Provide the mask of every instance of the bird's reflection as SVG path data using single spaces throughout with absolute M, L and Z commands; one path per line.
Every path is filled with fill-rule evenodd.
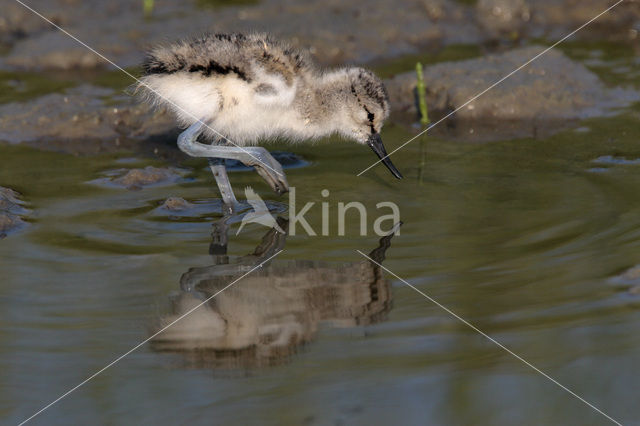
M 287 260 L 275 259 L 247 275 L 225 290 L 219 292 L 234 280 L 284 248 L 287 235 L 273 228 L 266 233 L 252 254 L 235 258 L 226 256 L 227 228 L 223 225 L 214 230 L 210 252 L 214 254 L 214 264 L 206 267 L 191 268 L 180 279 L 181 292 L 171 300 L 171 312 L 161 317 L 156 327 L 159 330 L 219 291 L 217 296 L 158 335 L 152 342 L 152 348 L 157 351 L 179 353 L 183 355 L 188 366 L 200 368 L 245 369 L 280 364 L 287 361 L 300 346 L 313 340 L 321 322 L 338 327 L 349 327 L 371 324 L 383 320 L 391 307 L 390 283 L 384 279 L 382 269 L 368 260 L 350 263 L 333 263 L 310 260 Z M 370 257 L 382 263 L 393 234 L 380 239 L 379 246 L 370 253 Z M 278 223 L 282 229 L 287 229 L 287 221 L 279 217 Z

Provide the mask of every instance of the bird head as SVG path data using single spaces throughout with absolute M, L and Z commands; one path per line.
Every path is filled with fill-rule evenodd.
M 388 157 L 380 135 L 382 127 L 389 114 L 389 102 L 387 92 L 381 80 L 372 72 L 362 68 L 349 68 L 347 72 L 349 80 L 349 89 L 347 93 L 347 124 L 350 128 L 348 129 L 347 136 L 362 144 L 367 144 L 382 161 L 382 162 L 397 179 L 403 178 L 401 174 Z

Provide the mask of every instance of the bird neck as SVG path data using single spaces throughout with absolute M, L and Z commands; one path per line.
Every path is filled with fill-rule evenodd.
M 307 82 L 302 99 L 302 109 L 305 113 L 305 119 L 309 124 L 317 129 L 318 136 L 327 136 L 336 132 L 340 133 L 344 126 L 344 120 L 346 116 L 346 103 L 351 84 L 347 74 L 344 70 L 336 70 L 319 76 Z

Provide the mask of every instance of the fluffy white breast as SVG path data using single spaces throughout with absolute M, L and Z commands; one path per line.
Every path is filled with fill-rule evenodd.
M 174 112 L 181 124 L 186 125 L 192 124 L 202 117 L 212 117 L 218 112 L 222 99 L 220 91 L 212 80 L 215 79 L 203 77 L 199 74 L 177 73 L 173 74 L 163 74 L 146 76 L 141 80 L 156 103 L 164 105 Z
M 204 132 L 207 136 L 214 138 L 222 134 L 238 145 L 251 145 L 270 138 L 283 137 L 293 140 L 316 138 L 325 135 L 330 130 L 311 125 L 294 106 L 298 82 L 287 85 L 282 77 L 276 75 L 263 73 L 256 80 L 249 83 L 232 74 L 206 77 L 196 73 L 173 73 L 175 74 L 152 75 L 143 78 L 143 82 L 152 92 L 152 96 L 157 103 L 165 105 L 174 112 L 182 125 L 187 126 L 202 118 L 214 131 L 209 130 Z

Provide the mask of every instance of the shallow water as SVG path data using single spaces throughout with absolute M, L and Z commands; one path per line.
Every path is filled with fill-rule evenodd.
M 393 157 L 407 179 L 394 182 L 381 167 L 356 177 L 374 158 L 355 145 L 330 149 L 322 145 L 296 150 L 313 163 L 308 167 L 288 170 L 289 182 L 297 187 L 298 203 L 317 202 L 306 217 L 318 233 L 321 228 L 320 190 L 328 188 L 332 222 L 338 201 L 362 201 L 376 217 L 375 203 L 387 199 L 399 204 L 404 225 L 388 251 L 384 265 L 613 416 L 627 422 L 638 418 L 635 391 L 640 378 L 636 367 L 640 350 L 635 330 L 640 322 L 640 296 L 609 279 L 640 262 L 640 204 L 637 200 L 640 166 L 635 162 L 601 161 L 604 156 L 638 160 L 637 112 L 617 118 L 586 121 L 589 131 L 568 131 L 547 140 L 528 140 L 476 145 L 428 139 L 424 183 L 417 183 L 419 144 L 412 144 Z M 447 314 L 398 280 L 391 279 L 392 308 L 373 325 L 335 324 L 319 320 L 313 337 L 269 369 L 248 365 L 233 368 L 212 364 L 189 365 L 183 354 L 158 352 L 146 345 L 38 417 L 35 424 L 79 423 L 105 417 L 118 424 L 135 418 L 137 422 L 241 423 L 257 415 L 271 423 L 394 421 L 418 422 L 426 416 L 441 423 L 541 423 L 601 423 L 600 415 Z M 217 195 L 202 163 L 183 182 L 134 191 L 85 183 L 111 169 L 147 165 L 149 160 L 125 161 L 116 156 L 86 158 L 4 146 L 0 182 L 21 192 L 33 211 L 30 227 L 1 241 L 3 339 L 0 397 L 3 417 L 10 423 L 21 420 L 148 336 L 150 326 L 169 311 L 169 296 L 180 291 L 180 277 L 191 268 L 212 265 L 209 249 L 211 225 L 218 215 L 200 211 L 193 217 L 177 219 L 157 214 L 157 207 L 168 197 L 179 196 L 193 202 L 211 202 Z M 362 261 L 356 249 L 368 252 L 378 244 L 375 236 L 361 237 L 354 219 L 341 238 L 330 221 L 331 236 L 289 236 L 280 259 L 341 263 Z M 252 253 L 267 229 L 253 223 L 238 236 L 230 235 L 229 255 Z M 253 186 L 265 199 L 278 201 L 252 172 L 233 172 L 234 187 Z M 384 134 L 389 141 L 405 139 L 408 135 L 392 125 Z M 261 299 L 245 301 L 260 310 Z
M 158 342 L 143 346 L 34 419 L 33 424 L 127 423 L 146 424 L 387 424 L 517 424 L 605 424 L 608 420 L 389 274 L 387 285 L 376 280 L 375 293 L 358 250 L 368 253 L 379 244 L 370 223 L 383 212 L 374 206 L 382 200 L 398 203 L 404 225 L 386 252 L 384 266 L 624 424 L 638 424 L 640 294 L 634 281 L 614 278 L 640 262 L 640 146 L 640 110 L 636 106 L 618 117 L 590 120 L 550 138 L 476 144 L 427 138 L 423 183 L 418 182 L 421 146 L 416 140 L 392 157 L 406 179 L 397 182 L 379 165 L 359 178 L 355 175 L 376 159 L 366 148 L 338 143 L 294 148 L 310 164 L 286 170 L 289 183 L 297 188 L 297 205 L 316 202 L 305 217 L 318 233 L 322 227 L 322 201 L 329 202 L 329 236 L 288 235 L 273 266 L 231 288 L 198 319 L 218 334 L 222 318 L 236 327 L 221 339 L 201 340 L 199 352 L 184 348 L 194 330 L 184 330 L 182 345 Z M 196 292 L 184 292 L 184 275 L 193 267 L 209 273 L 228 260 L 209 254 L 213 221 L 219 220 L 216 187 L 203 161 L 188 160 L 175 165 L 185 172 L 178 182 L 132 190 L 94 183 L 113 170 L 167 164 L 126 154 L 84 157 L 0 145 L 0 185 L 20 191 L 30 210 L 29 226 L 0 241 L 0 342 L 0 418 L 8 424 L 18 423 L 148 337 L 156 325 L 171 315 L 173 302 L 192 303 L 220 288 L 220 282 L 200 284 Z M 230 265 L 256 249 L 268 229 L 251 223 L 236 237 L 237 222 L 229 234 Z M 369 208 L 369 235 L 361 237 L 356 216 L 349 216 L 346 236 L 337 236 L 337 202 L 360 201 Z M 274 196 L 255 173 L 238 171 L 230 175 L 237 194 L 249 184 L 276 209 L 288 198 Z M 168 197 L 181 197 L 198 206 L 189 214 L 173 214 L 159 208 Z M 389 124 L 382 135 L 390 148 L 411 137 L 404 129 Z M 257 337 L 249 331 L 262 326 L 268 329 Z M 223 276 L 230 283 L 239 270 Z

